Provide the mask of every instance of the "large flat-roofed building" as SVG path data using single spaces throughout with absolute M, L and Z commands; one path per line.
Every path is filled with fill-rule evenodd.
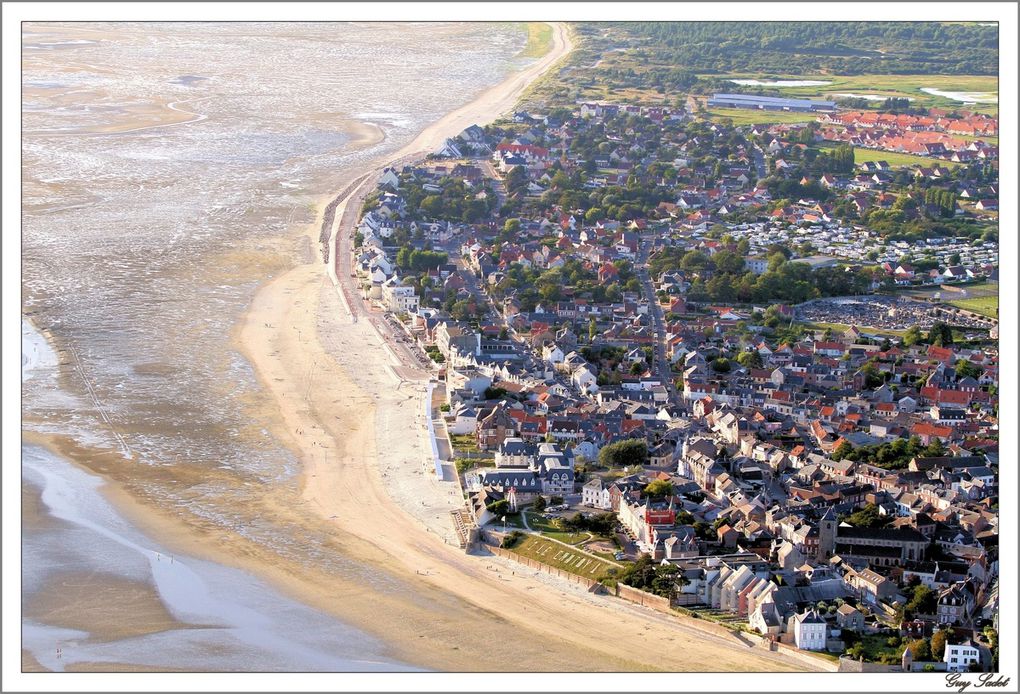
M 835 266 L 840 262 L 840 258 L 828 256 L 816 255 L 792 259 L 792 262 L 807 264 L 812 270 L 816 270 Z
M 718 93 L 709 98 L 708 105 L 712 107 L 797 111 L 809 112 L 826 111 L 834 111 L 836 104 L 832 101 L 828 101 L 771 97 L 748 94 L 732 94 Z

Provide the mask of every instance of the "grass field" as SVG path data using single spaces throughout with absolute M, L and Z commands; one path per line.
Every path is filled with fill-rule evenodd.
M 839 98 L 836 94 L 845 93 L 875 95 L 889 97 L 905 97 L 913 99 L 912 105 L 929 107 L 962 108 L 963 102 L 922 92 L 920 88 L 931 88 L 951 92 L 971 92 L 998 93 L 998 82 L 996 76 L 968 75 L 861 75 L 849 76 L 827 75 L 802 75 L 780 76 L 753 74 L 730 74 L 721 78 L 775 80 L 805 80 L 828 81 L 832 84 L 817 86 L 779 87 L 784 96 L 807 98 Z M 999 104 L 993 103 L 969 105 L 968 109 L 988 113 L 997 113 Z M 721 77 L 716 75 L 703 75 L 703 77 L 716 78 Z
M 959 299 L 955 299 L 947 301 L 950 305 L 992 318 L 998 318 L 998 296 L 996 295 Z
M 894 167 L 906 167 L 921 166 L 930 167 L 936 164 L 948 167 L 957 167 L 959 164 L 939 159 L 908 154 L 855 147 L 854 152 L 855 163 L 859 164 L 866 162 L 884 161 Z M 818 148 L 823 151 L 835 150 L 836 145 L 823 145 Z
M 975 136 L 959 134 L 954 134 L 953 137 L 967 141 L 980 141 L 997 147 L 999 143 L 999 138 L 996 136 Z
M 528 38 L 526 45 L 518 55 L 518 57 L 528 57 L 537 58 L 546 54 L 550 49 L 552 45 L 552 37 L 553 33 L 552 26 L 543 22 L 527 22 Z
M 955 289 L 964 290 L 959 292 L 944 289 L 938 285 L 922 287 L 900 287 L 892 289 L 893 293 L 906 295 L 916 298 L 928 300 L 938 294 L 941 299 L 948 301 L 955 297 L 965 299 L 988 296 L 998 296 L 999 290 L 998 284 L 993 282 L 980 282 L 971 284 L 960 284 L 952 285 Z
M 734 126 L 761 124 L 784 123 L 808 123 L 815 120 L 816 115 L 809 113 L 801 113 L 782 111 L 772 111 L 744 109 L 715 108 L 710 111 L 700 111 L 698 115 L 716 122 L 726 119 L 730 119 Z
M 889 637 L 876 634 L 863 635 L 861 639 L 864 649 L 864 657 L 866 661 L 872 662 L 898 663 L 903 649 L 903 646 L 891 646 L 887 643 Z
M 579 576 L 592 580 L 597 580 L 609 576 L 610 569 L 617 569 L 613 565 L 606 561 L 594 558 L 566 548 L 561 545 L 539 536 L 529 535 L 520 541 L 511 551 Z
M 449 437 L 452 445 L 457 451 L 474 452 L 479 452 L 476 439 L 474 435 L 469 434 L 457 435 L 452 433 Z

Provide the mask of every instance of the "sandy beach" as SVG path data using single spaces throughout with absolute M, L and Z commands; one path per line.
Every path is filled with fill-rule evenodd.
M 263 392 L 245 399 L 247 413 L 294 453 L 302 468 L 297 483 L 259 486 L 248 512 L 262 524 L 288 529 L 293 537 L 316 538 L 315 550 L 341 556 L 358 569 L 338 572 L 321 562 L 300 560 L 300 549 L 286 554 L 243 533 L 159 504 L 148 492 L 148 482 L 172 478 L 182 489 L 215 481 L 216 472 L 183 466 L 125 470 L 118 452 L 89 449 L 67 437 L 27 432 L 24 439 L 53 450 L 105 479 L 104 494 L 131 523 L 174 551 L 245 570 L 300 601 L 374 635 L 389 646 L 388 658 L 430 669 L 454 671 L 790 671 L 810 669 L 805 664 L 749 646 L 738 638 L 698 629 L 699 625 L 604 596 L 590 595 L 575 586 L 491 556 L 469 556 L 455 546 L 449 512 L 463 503 L 456 483 L 437 481 L 427 458 L 422 415 L 428 372 L 398 361 L 375 325 L 382 315 L 346 303 L 318 253 L 321 221 L 265 247 L 277 250 L 272 279 L 262 284 L 232 336 L 238 349 L 253 366 Z M 399 152 L 349 172 L 338 189 L 366 177 L 337 208 L 333 247 L 345 254 L 350 230 L 346 225 L 384 166 L 414 161 L 473 123 L 485 124 L 511 109 L 525 88 L 569 52 L 572 46 L 566 25 L 555 24 L 550 53 L 426 128 Z M 117 638 L 116 608 L 123 599 L 142 608 L 145 633 L 177 627 L 144 585 L 108 582 L 83 613 L 110 619 L 91 623 L 97 638 Z M 379 143 L 383 133 L 375 126 L 350 121 L 344 125 L 360 148 Z M 30 607 L 72 627 L 82 624 L 62 603 L 41 600 Z M 87 576 L 67 575 L 45 588 L 48 595 L 90 584 Z M 31 490 L 22 490 L 36 517 L 38 501 Z M 24 669 L 38 667 L 34 657 L 24 656 Z M 336 193 L 320 201 L 319 213 L 335 199 Z

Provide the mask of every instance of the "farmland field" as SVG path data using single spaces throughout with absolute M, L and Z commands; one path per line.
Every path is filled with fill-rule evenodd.
M 832 82 L 821 86 L 803 86 L 779 87 L 783 95 L 795 98 L 839 98 L 838 94 L 872 95 L 886 97 L 904 97 L 913 99 L 912 106 L 955 108 L 962 107 L 963 102 L 922 92 L 921 88 L 932 88 L 945 92 L 962 92 L 998 95 L 998 79 L 993 76 L 971 75 L 964 76 L 942 75 L 861 75 L 849 76 L 827 75 L 803 75 L 781 76 L 754 74 L 729 74 L 721 77 L 725 79 L 760 79 L 764 81 L 783 80 L 807 80 Z M 994 114 L 998 111 L 998 103 L 976 103 L 967 109 Z M 719 75 L 700 75 L 706 78 L 720 79 Z
M 718 122 L 724 119 L 730 119 L 735 126 L 759 124 L 784 123 L 808 123 L 815 120 L 817 114 L 796 112 L 729 108 L 714 108 L 710 111 L 700 111 L 699 115 Z

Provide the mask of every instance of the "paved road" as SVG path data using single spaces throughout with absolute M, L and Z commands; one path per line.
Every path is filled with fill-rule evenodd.
M 416 348 L 401 325 L 362 298 L 361 280 L 355 276 L 352 260 L 352 237 L 364 198 L 370 192 L 375 190 L 379 171 L 359 178 L 353 185 L 353 191 L 346 203 L 337 227 L 334 259 L 336 276 L 355 323 L 360 319 L 368 319 L 402 364 L 395 369 L 398 377 L 409 380 L 419 380 L 430 376 L 433 364 L 420 349 Z
M 666 332 L 663 312 L 654 291 L 647 264 L 653 238 L 649 235 L 644 235 L 641 239 L 635 266 L 636 273 L 642 285 L 644 296 L 649 300 L 649 310 L 656 339 L 653 362 L 653 372 L 662 382 L 667 390 L 671 404 L 676 405 L 680 404 L 679 396 L 673 381 L 671 367 L 666 355 Z
M 765 162 L 765 156 L 760 147 L 756 143 L 752 150 L 752 155 L 757 172 L 758 178 L 761 179 L 765 178 L 768 174 Z

